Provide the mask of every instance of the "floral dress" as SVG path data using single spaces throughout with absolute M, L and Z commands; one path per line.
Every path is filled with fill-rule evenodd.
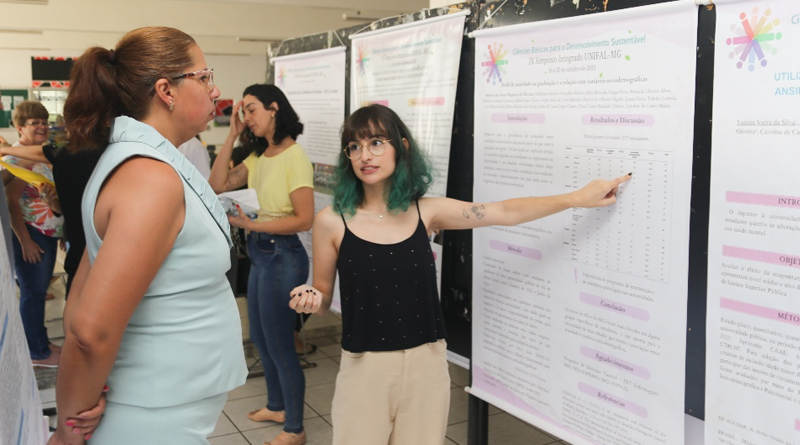
M 25 223 L 35 228 L 44 235 L 57 238 L 62 236 L 63 226 L 63 217 L 56 215 L 42 198 L 37 188 L 31 184 L 27 184 L 19 201 L 23 217 Z M 52 170 L 44 163 L 36 163 L 26 167 L 19 157 L 7 156 L 2 159 L 10 164 L 19 166 L 40 174 L 53 181 Z

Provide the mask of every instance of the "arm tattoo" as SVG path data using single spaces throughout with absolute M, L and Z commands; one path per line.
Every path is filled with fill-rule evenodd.
M 476 219 L 481 219 L 485 217 L 486 213 L 484 205 L 473 205 L 470 210 L 478 218 Z
M 234 190 L 242 186 L 247 184 L 248 173 L 248 169 L 244 164 L 240 164 L 229 172 L 227 180 L 225 184 L 225 189 L 229 191 Z
M 478 220 L 484 218 L 486 213 L 484 205 L 474 205 L 469 208 L 469 212 L 467 209 L 462 209 L 462 214 L 465 219 L 470 219 L 470 213 L 475 215 Z

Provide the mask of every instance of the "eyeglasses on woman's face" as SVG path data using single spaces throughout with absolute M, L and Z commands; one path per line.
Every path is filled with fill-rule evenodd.
M 214 84 L 213 77 L 214 72 L 213 69 L 205 69 L 187 73 L 181 74 L 170 79 L 177 80 L 182 79 L 188 77 L 195 77 L 205 84 L 208 92 L 212 92 L 214 88 Z
M 362 155 L 362 147 L 365 147 L 372 154 L 376 156 L 382 155 L 385 151 L 387 143 L 391 142 L 390 140 L 381 138 L 373 138 L 364 143 L 356 142 L 352 142 L 347 145 L 343 151 L 349 159 L 359 159 Z
M 44 120 L 29 120 L 24 122 L 24 126 L 32 126 L 30 127 L 39 126 L 49 126 L 49 125 L 48 121 Z

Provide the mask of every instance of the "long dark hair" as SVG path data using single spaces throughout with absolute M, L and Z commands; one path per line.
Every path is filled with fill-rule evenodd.
M 243 96 L 250 95 L 254 96 L 262 103 L 265 108 L 274 102 L 279 106 L 275 116 L 275 131 L 272 142 L 262 137 L 256 137 L 249 128 L 245 128 L 240 135 L 240 139 L 244 148 L 247 153 L 254 153 L 258 156 L 262 155 L 271 143 L 278 145 L 288 136 L 295 140 L 303 131 L 304 126 L 300 121 L 297 114 L 282 91 L 278 87 L 268 84 L 254 84 L 244 89 Z
M 128 32 L 117 44 L 114 50 L 94 46 L 83 53 L 73 66 L 70 77 L 70 91 L 64 106 L 64 117 L 69 139 L 68 148 L 73 151 L 104 147 L 108 144 L 110 125 L 114 118 L 125 115 L 141 121 L 146 116 L 151 98 L 155 91 L 155 82 L 162 78 L 170 79 L 180 74 L 193 63 L 190 51 L 197 44 L 192 37 L 177 29 L 165 27 L 145 27 Z

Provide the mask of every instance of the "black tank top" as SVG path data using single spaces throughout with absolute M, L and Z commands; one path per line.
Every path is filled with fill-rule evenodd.
M 342 348 L 351 352 L 404 350 L 441 339 L 446 337 L 443 317 L 437 289 L 435 264 L 426 229 L 420 215 L 418 225 L 411 237 L 396 244 L 377 244 L 359 238 L 350 231 L 345 220 L 345 232 L 339 251 L 337 266 L 339 275 L 343 325 Z

